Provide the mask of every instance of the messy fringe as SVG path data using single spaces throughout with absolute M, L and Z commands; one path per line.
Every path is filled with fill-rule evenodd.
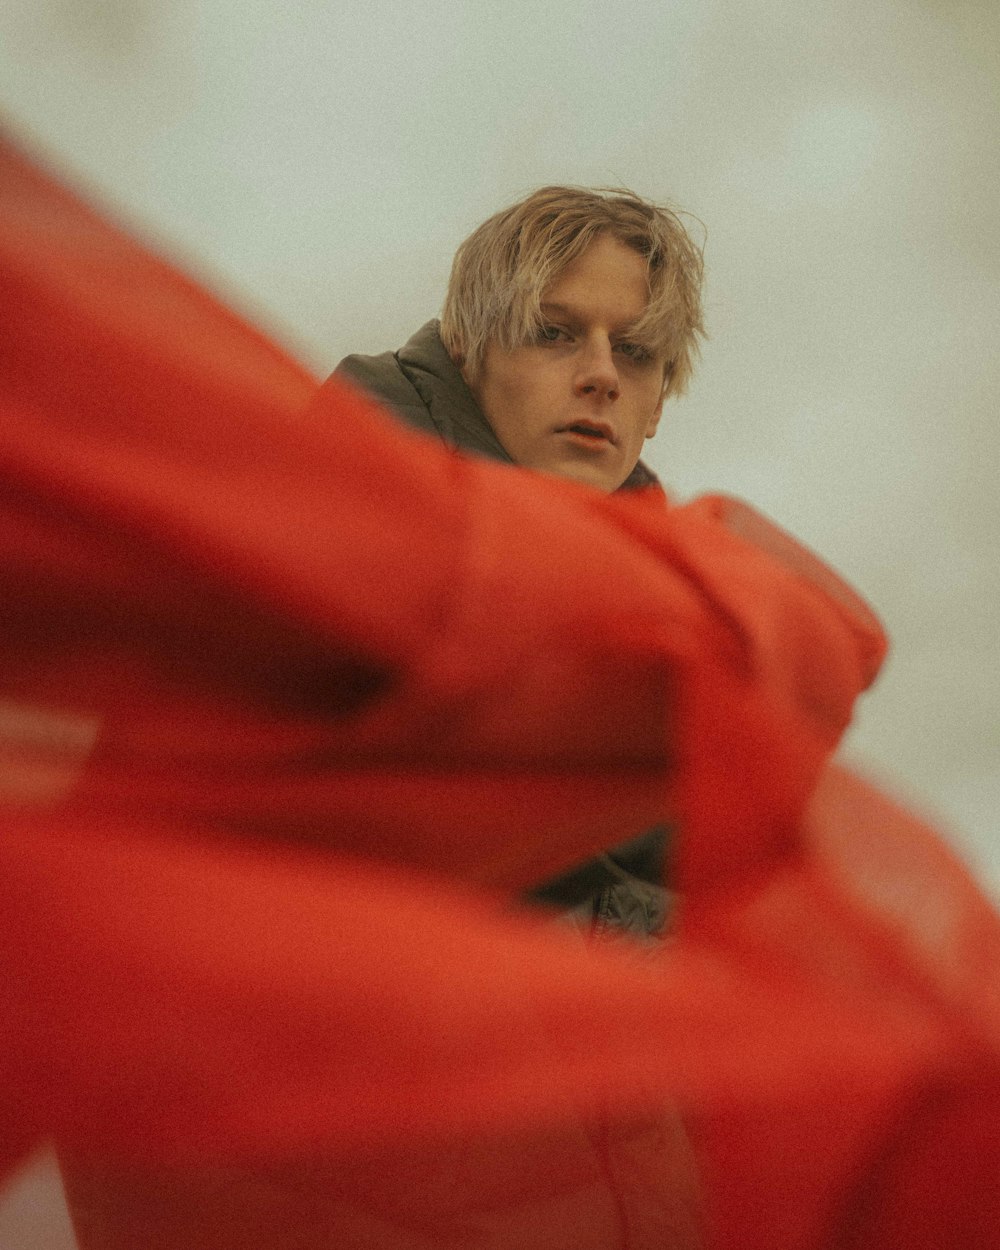
M 489 342 L 510 351 L 533 340 L 543 320 L 540 307 L 543 295 L 560 273 L 601 233 L 608 233 L 646 259 L 650 301 L 634 332 L 637 340 L 665 356 L 664 397 L 684 394 L 705 336 L 702 310 L 703 256 L 676 209 L 647 201 L 625 188 L 587 188 L 550 185 L 488 219 L 460 247 L 455 256 L 441 320 L 441 336 L 446 348 L 473 381 L 478 375 Z

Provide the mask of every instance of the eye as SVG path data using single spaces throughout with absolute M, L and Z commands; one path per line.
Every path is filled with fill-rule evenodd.
M 615 349 L 633 363 L 647 363 L 651 361 L 653 357 L 651 352 L 644 345 L 630 341 L 625 341 L 615 345 Z
M 564 328 L 550 323 L 543 323 L 538 328 L 536 335 L 536 341 L 543 344 L 556 343 L 568 340 L 570 336 L 568 331 Z

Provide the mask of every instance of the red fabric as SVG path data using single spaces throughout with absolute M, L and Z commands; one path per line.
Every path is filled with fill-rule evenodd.
M 931 830 L 828 760 L 885 648 L 870 612 L 817 560 L 746 507 L 718 498 L 672 508 L 656 495 L 625 501 L 446 455 L 348 392 L 324 420 L 302 416 L 315 383 L 259 336 L 6 149 L 0 150 L 0 647 L 0 901 L 3 1133 L 8 1164 L 44 1134 L 81 1148 L 176 1164 L 280 1158 L 296 1152 L 423 1151 L 455 1137 L 540 1131 L 597 1113 L 626 1119 L 662 1096 L 679 1098 L 695 1122 L 714 1246 L 985 1246 L 996 1229 L 1000 931 L 995 916 Z M 512 893 L 665 816 L 681 823 L 685 927 L 654 969 L 577 946 L 509 908 Z

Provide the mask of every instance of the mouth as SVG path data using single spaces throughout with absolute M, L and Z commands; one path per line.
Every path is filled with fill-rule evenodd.
M 576 435 L 582 440 L 596 444 L 606 443 L 614 444 L 615 440 L 611 427 L 603 423 L 583 420 L 558 428 L 555 433 Z

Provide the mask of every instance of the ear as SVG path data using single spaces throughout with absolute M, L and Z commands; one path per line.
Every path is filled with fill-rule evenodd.
M 478 374 L 471 367 L 464 357 L 459 357 L 454 359 L 455 364 L 459 370 L 461 376 L 469 389 L 478 401 L 478 393 L 477 388 Z
M 464 353 L 460 345 L 457 349 L 449 353 L 452 362 L 458 370 L 463 379 L 471 390 L 472 380 L 471 372 L 467 364 Z
M 661 416 L 664 403 L 673 390 L 674 363 L 671 359 L 664 364 L 663 385 L 659 401 L 647 426 L 645 434 L 646 439 L 652 438 L 656 433 Z
M 645 438 L 650 439 L 655 435 L 662 413 L 663 405 L 665 401 L 665 396 L 661 396 L 660 400 L 655 409 L 647 425 L 645 433 Z

